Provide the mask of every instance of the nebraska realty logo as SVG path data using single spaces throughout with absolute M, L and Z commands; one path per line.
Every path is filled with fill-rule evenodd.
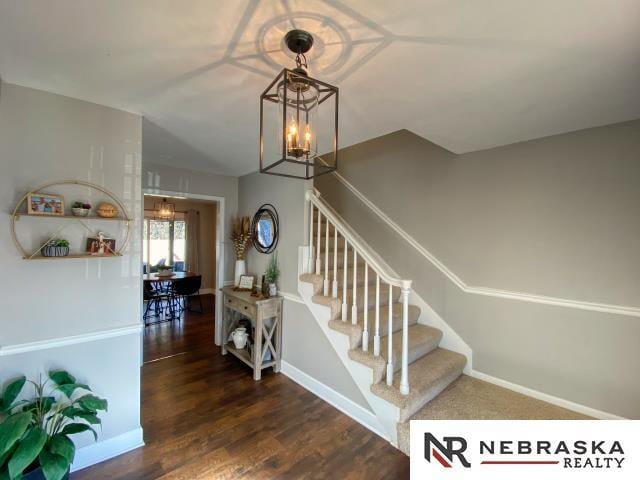
M 505 478 L 522 480 L 542 477 L 557 478 L 640 479 L 640 421 L 411 421 L 411 478 L 448 479 L 496 479 Z

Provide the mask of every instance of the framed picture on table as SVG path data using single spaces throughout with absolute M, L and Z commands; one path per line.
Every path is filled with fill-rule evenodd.
M 255 277 L 250 275 L 241 275 L 240 278 L 237 290 L 252 290 L 254 286 L 255 281 Z

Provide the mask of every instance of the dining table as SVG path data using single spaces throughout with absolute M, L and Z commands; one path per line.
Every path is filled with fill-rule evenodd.
M 151 273 L 143 274 L 143 278 L 144 282 L 155 283 L 171 283 L 183 279 L 191 277 L 197 276 L 197 274 L 193 272 L 173 272 L 173 275 L 159 275 L 156 273 Z

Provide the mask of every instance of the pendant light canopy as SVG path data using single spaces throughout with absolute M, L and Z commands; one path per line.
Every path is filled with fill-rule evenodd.
M 300 30 L 291 30 L 285 37 L 285 44 L 295 55 L 296 68 L 292 69 L 285 68 L 276 77 L 260 97 L 260 172 L 270 174 L 295 178 L 308 179 L 337 170 L 338 130 L 338 88 L 309 76 L 307 72 L 307 60 L 305 55 L 313 46 L 313 38 L 310 33 Z

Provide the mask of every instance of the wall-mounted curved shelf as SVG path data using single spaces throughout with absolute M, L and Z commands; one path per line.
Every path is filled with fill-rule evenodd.
M 121 257 L 123 252 L 127 245 L 130 237 L 132 220 L 129 216 L 125 207 L 121 200 L 112 193 L 99 185 L 81 180 L 64 180 L 44 184 L 26 193 L 17 203 L 11 216 L 11 234 L 15 245 L 25 260 L 52 260 L 75 259 L 93 259 Z M 44 245 L 56 237 L 62 231 L 64 227 L 59 228 L 41 247 L 31 253 L 20 243 L 16 230 L 16 223 L 23 218 L 46 220 L 56 219 L 67 220 L 82 224 L 90 233 L 95 234 L 86 222 L 91 221 L 100 221 L 121 222 L 124 226 L 124 237 L 119 248 L 108 253 L 100 255 L 80 253 L 75 253 L 64 256 L 47 257 L 39 255 Z M 74 185 L 87 187 L 98 191 L 107 196 L 119 208 L 119 215 L 115 217 L 60 215 L 32 215 L 20 212 L 31 194 L 46 193 L 42 190 L 60 185 Z

